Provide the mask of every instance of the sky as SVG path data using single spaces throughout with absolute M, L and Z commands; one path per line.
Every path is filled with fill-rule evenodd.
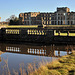
M 57 7 L 69 7 L 70 9 L 70 11 L 74 11 L 75 13 L 75 0 L 0 0 L 0 13 L 1 21 L 7 21 L 5 20 L 11 16 L 11 15 L 15 15 L 15 16 L 19 17 L 20 12 L 21 13 L 28 12 L 55 12 Z

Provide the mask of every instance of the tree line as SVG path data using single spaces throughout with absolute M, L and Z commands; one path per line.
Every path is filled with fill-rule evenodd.
M 6 22 L 9 22 L 9 25 L 18 25 L 23 23 L 19 20 L 20 19 L 15 16 L 16 15 L 11 15 L 13 16 L 10 16 L 10 18 L 6 19 Z

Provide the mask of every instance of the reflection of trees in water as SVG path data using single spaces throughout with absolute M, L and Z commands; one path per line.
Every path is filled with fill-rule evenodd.
M 1 51 L 0 52 L 0 57 L 1 55 L 1 54 L 5 53 Z
M 1 56 L 0 58 L 0 63 L 1 61 Z
M 0 52 L 0 63 L 1 61 L 1 54 L 5 53 L 1 51 Z

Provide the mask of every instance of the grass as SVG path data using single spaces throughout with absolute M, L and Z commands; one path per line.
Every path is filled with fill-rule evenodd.
M 2 27 L 9 28 L 38 28 L 38 25 L 0 25 L 0 28 L 4 28 Z M 69 27 L 69 28 L 73 27 L 71 28 L 75 27 L 75 25 L 46 25 L 47 28 L 54 27 L 54 28 L 58 28 L 63 27 L 61 28 Z M 44 27 L 43 26 L 43 28 L 44 28 Z
M 73 53 L 69 55 L 63 56 L 57 60 L 47 64 L 46 66 L 42 66 L 36 71 L 31 74 L 32 75 L 75 75 L 75 50 Z
M 37 28 L 39 26 L 37 25 L 9 25 L 11 26 L 6 26 L 6 28 Z
M 75 27 L 75 25 L 47 25 L 46 27 L 50 28 L 51 27 L 56 27 L 58 28 L 61 27 L 59 28 L 63 27 L 61 28 L 70 27 L 68 28 L 73 27 L 71 28 Z
M 37 25 L 0 25 L 1 28 L 5 27 L 6 28 L 37 28 L 39 26 Z

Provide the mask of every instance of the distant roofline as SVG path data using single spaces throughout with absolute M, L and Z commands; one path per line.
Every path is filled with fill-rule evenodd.
M 46 13 L 55 13 L 53 12 L 23 12 L 25 13 L 21 13 L 19 14 L 30 13 L 41 13 L 39 14 Z
M 51 13 L 52 14 L 57 12 L 57 10 L 53 12 L 26 12 L 22 13 L 22 12 L 19 14 L 31 13 L 41 13 L 39 14 L 46 13 Z M 60 9 L 64 8 L 68 8 L 69 7 L 56 7 Z M 71 12 L 66 12 L 69 13 L 75 13 L 74 11 L 69 11 Z M 70 9 L 71 8 L 69 8 L 69 9 Z
M 59 8 L 70 8 L 68 7 L 56 7 Z

